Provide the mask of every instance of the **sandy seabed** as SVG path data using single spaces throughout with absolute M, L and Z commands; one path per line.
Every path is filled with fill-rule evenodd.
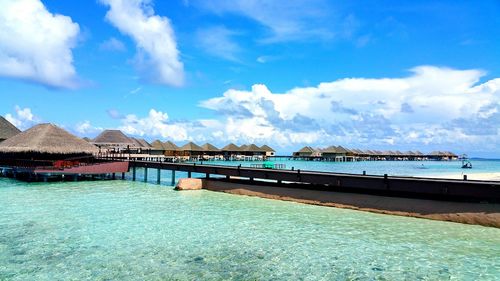
M 240 183 L 211 180 L 203 180 L 203 189 L 240 195 L 255 196 L 263 198 L 291 201 L 301 203 L 365 211 L 377 213 L 412 217 L 479 225 L 500 228 L 500 204 L 488 203 L 478 203 L 456 202 L 404 198 L 362 194 L 300 189 L 296 188 L 281 187 L 261 185 L 251 185 Z

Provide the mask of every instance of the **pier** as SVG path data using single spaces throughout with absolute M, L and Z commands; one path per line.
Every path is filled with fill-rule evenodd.
M 264 184 L 285 185 L 289 187 L 308 189 L 361 193 L 412 198 L 426 198 L 442 200 L 484 202 L 496 203 L 500 202 L 500 182 L 490 181 L 468 181 L 466 176 L 461 180 L 393 176 L 383 175 L 351 174 L 296 170 L 288 170 L 257 168 L 252 168 L 237 166 L 207 165 L 180 163 L 173 163 L 146 161 L 130 161 L 129 166 L 132 173 L 132 180 L 136 180 L 136 168 L 145 168 L 144 181 L 148 180 L 148 170 L 156 168 L 156 181 L 160 182 L 161 170 L 172 170 L 172 185 L 175 185 L 175 172 L 185 172 L 189 179 L 193 173 L 205 174 L 205 179 L 230 180 L 246 180 L 252 184 L 266 183 Z

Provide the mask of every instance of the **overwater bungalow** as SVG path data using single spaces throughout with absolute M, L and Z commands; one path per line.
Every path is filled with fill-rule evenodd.
M 1 142 L 7 139 L 20 133 L 21 131 L 11 123 L 2 116 L 0 116 L 0 142 Z
M 340 150 L 335 146 L 329 146 L 321 151 L 322 154 L 321 155 L 325 160 L 330 161 L 345 161 L 346 153 L 346 151 L 344 150 Z
M 293 156 L 296 157 L 312 157 L 315 151 L 316 150 L 309 146 L 305 146 L 298 151 L 293 153 Z
M 164 153 L 165 156 L 179 156 L 181 152 L 180 148 L 177 145 L 170 141 L 167 141 L 163 143 Z
M 202 147 L 204 151 L 204 155 L 203 158 L 209 160 L 222 160 L 223 158 L 221 150 L 213 145 L 209 143 L 206 143 L 201 146 Z
M 204 149 L 196 144 L 192 142 L 188 142 L 188 143 L 181 147 L 179 149 L 181 153 L 181 156 L 187 160 L 193 160 L 201 158 L 204 152 Z
M 265 150 L 266 157 L 276 156 L 275 155 L 276 151 L 272 148 L 267 145 L 263 145 L 260 147 L 264 152 Z
M 244 157 L 244 160 L 263 160 L 264 157 L 266 153 L 265 151 L 256 145 L 254 144 L 248 144 L 250 145 L 245 145 L 241 147 L 240 148 Z
M 122 132 L 119 130 L 106 130 L 101 132 L 97 137 L 93 139 L 92 143 L 100 149 L 101 153 L 105 152 L 118 153 L 128 150 L 136 145 L 132 139 L 128 137 Z
M 99 151 L 97 147 L 80 138 L 79 138 L 60 128 L 55 125 L 46 123 L 48 124 L 39 124 L 0 143 L 0 165 L 6 167 L 14 176 L 31 180 L 35 180 L 40 176 L 46 177 L 52 175 L 72 175 L 76 177 L 81 175 L 102 174 L 125 172 L 129 169 L 127 162 L 99 162 L 95 157 Z
M 239 155 L 241 154 L 241 148 L 232 143 L 230 143 L 222 148 L 221 151 L 224 156 L 225 159 L 228 160 L 236 160 Z

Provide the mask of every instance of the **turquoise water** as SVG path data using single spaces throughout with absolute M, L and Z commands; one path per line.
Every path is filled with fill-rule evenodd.
M 461 169 L 461 161 L 371 161 L 349 162 L 304 161 L 282 160 L 271 161 L 277 164 L 285 164 L 286 169 L 296 169 L 345 173 L 362 174 L 364 170 L 368 174 L 375 175 L 381 175 L 386 174 L 390 175 L 409 176 L 443 175 L 467 173 L 465 174 L 479 173 L 500 172 L 500 160 L 481 160 L 472 160 L 473 169 Z M 206 161 L 205 164 L 230 165 L 236 166 L 240 164 L 245 167 L 249 167 L 253 164 L 261 164 L 264 162 L 236 161 Z
M 0 179 L 0 280 L 225 280 L 488 280 L 498 280 L 500 276 L 500 229 L 377 214 L 203 191 L 177 192 L 166 186 L 127 181 L 109 181 L 32 184 Z

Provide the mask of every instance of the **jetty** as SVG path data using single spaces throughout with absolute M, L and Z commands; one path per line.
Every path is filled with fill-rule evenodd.
M 161 170 L 171 170 L 171 184 L 176 185 L 176 173 L 182 172 L 190 179 L 194 173 L 204 175 L 203 179 L 210 179 L 230 181 L 243 181 L 247 184 L 273 184 L 277 186 L 283 186 L 317 190 L 359 193 L 412 198 L 427 198 L 440 200 L 455 201 L 487 202 L 496 203 L 500 202 L 500 181 L 478 181 L 467 180 L 466 174 L 462 180 L 409 177 L 382 175 L 355 174 L 309 171 L 297 169 L 284 170 L 263 167 L 255 168 L 250 167 L 196 164 L 135 160 L 121 160 L 128 162 L 132 176 L 132 180 L 136 180 L 137 171 L 138 167 L 144 169 L 144 181 L 148 181 L 148 170 L 156 171 L 156 182 L 161 183 Z M 115 161 L 120 159 L 111 159 Z

